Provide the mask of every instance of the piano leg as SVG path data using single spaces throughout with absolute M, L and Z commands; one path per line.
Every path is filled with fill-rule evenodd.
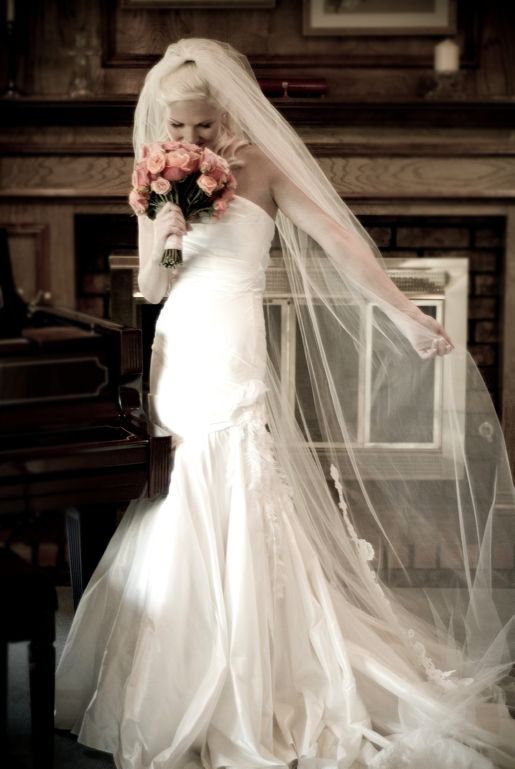
M 116 528 L 116 507 L 111 505 L 92 505 L 79 508 L 71 507 L 66 510 L 66 525 L 70 571 L 74 605 L 76 609 L 83 592 L 107 545 Z

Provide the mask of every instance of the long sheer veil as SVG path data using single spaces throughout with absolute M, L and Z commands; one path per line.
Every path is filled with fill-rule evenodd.
M 278 465 L 292 489 L 295 511 L 318 554 L 334 594 L 336 611 L 377 734 L 397 734 L 400 742 L 414 737 L 427 746 L 438 735 L 453 737 L 486 754 L 498 766 L 515 766 L 515 754 L 503 692 L 513 659 L 514 622 L 500 612 L 509 586 L 493 555 L 514 540 L 514 491 L 503 436 L 490 396 L 470 354 L 458 345 L 448 356 L 422 356 L 421 351 L 437 344 L 436 336 L 411 316 L 401 313 L 371 281 L 353 249 L 336 257 L 328 254 L 281 211 L 276 219 L 282 250 L 279 274 L 286 280 L 286 304 L 267 304 L 269 342 L 268 393 L 269 427 L 275 441 Z M 377 247 L 333 187 L 296 133 L 263 95 L 247 61 L 228 44 L 192 38 L 170 45 L 161 61 L 148 74 L 136 108 L 134 140 L 137 159 L 144 143 L 166 139 L 166 99 L 162 81 L 188 61 L 194 61 L 211 95 L 229 114 L 233 133 L 259 146 L 280 170 L 324 212 L 382 259 Z M 438 555 L 433 584 L 418 584 L 417 570 L 408 565 L 430 551 Z M 282 320 L 294 325 L 294 333 L 286 340 Z M 296 381 L 285 380 L 285 369 Z M 289 356 L 290 368 L 280 365 Z

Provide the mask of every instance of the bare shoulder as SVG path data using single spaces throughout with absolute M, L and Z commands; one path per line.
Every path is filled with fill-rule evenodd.
M 277 170 L 270 158 L 266 154 L 259 146 L 252 144 L 247 144 L 238 151 L 238 155 L 244 163 L 248 171 L 252 176 L 255 172 L 262 178 L 267 178 L 271 181 Z
M 237 159 L 242 162 L 239 168 L 233 168 L 237 180 L 239 195 L 248 198 L 261 207 L 273 218 L 276 214 L 277 208 L 274 198 L 273 193 L 274 165 L 263 151 L 256 145 L 249 144 L 237 149 Z

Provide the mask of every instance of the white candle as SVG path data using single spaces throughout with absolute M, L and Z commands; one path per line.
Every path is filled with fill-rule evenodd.
M 450 39 L 446 39 L 435 46 L 434 53 L 434 68 L 436 72 L 447 73 L 457 72 L 459 68 L 459 45 Z
M 6 21 L 9 22 L 14 22 L 15 20 L 15 0 L 7 0 L 6 9 Z

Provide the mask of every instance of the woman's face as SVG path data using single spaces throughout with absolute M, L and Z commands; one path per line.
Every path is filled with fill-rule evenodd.
M 168 104 L 167 124 L 169 138 L 175 141 L 181 140 L 213 149 L 221 129 L 221 112 L 218 107 L 207 100 L 193 100 L 189 101 L 178 101 Z

